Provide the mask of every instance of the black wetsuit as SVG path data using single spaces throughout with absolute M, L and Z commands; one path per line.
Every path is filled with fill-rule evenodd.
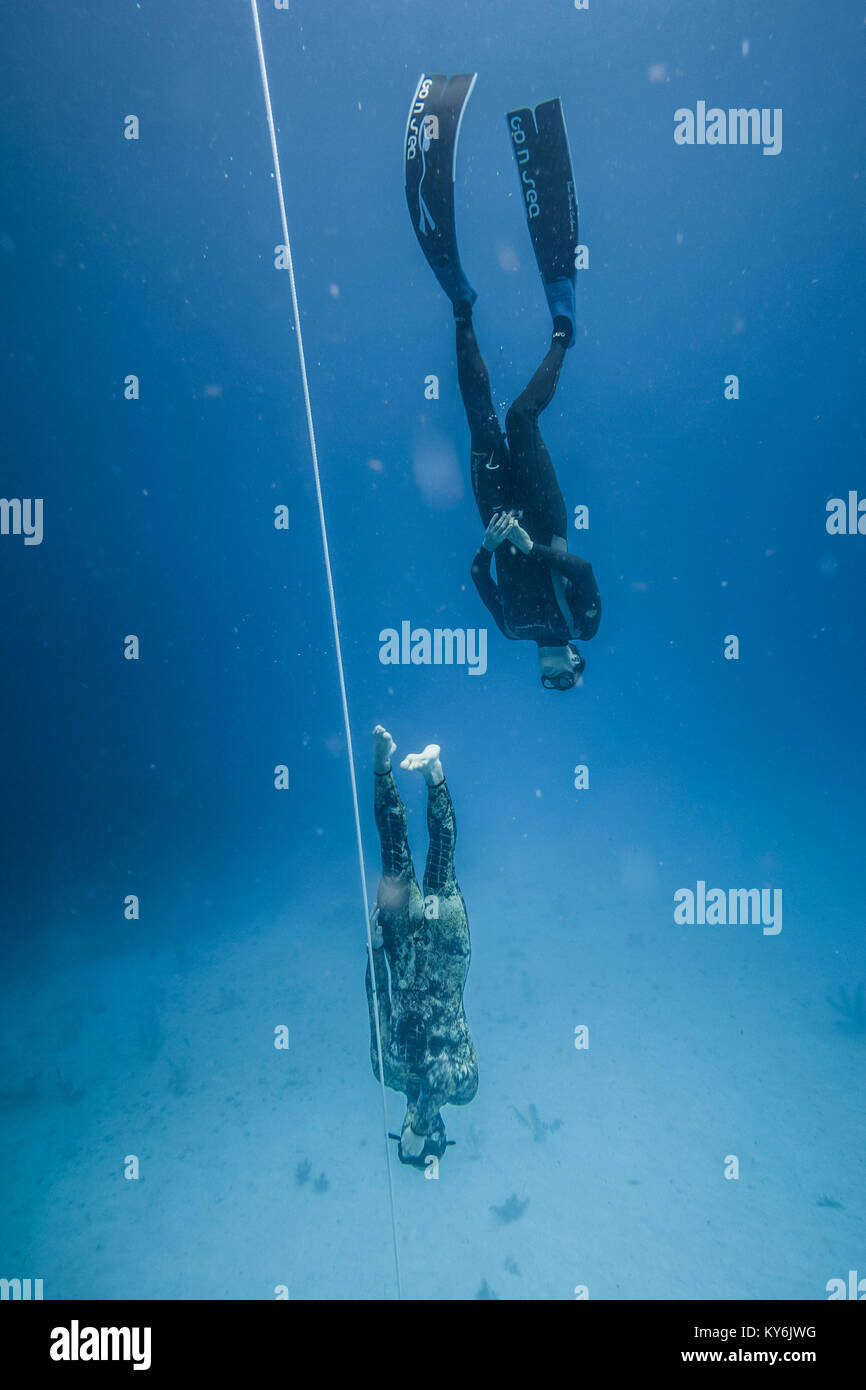
M 567 552 L 567 512 L 552 462 L 541 436 L 537 419 L 553 397 L 567 347 L 556 338 L 530 382 L 508 411 L 504 435 L 492 402 L 489 378 L 476 339 L 470 314 L 456 319 L 458 378 L 471 436 L 471 482 L 484 529 L 496 512 L 514 509 L 534 544 L 528 556 L 506 541 L 496 550 L 496 583 L 491 573 L 492 552 L 480 547 L 472 564 L 472 576 L 480 596 L 504 635 L 513 640 L 532 639 L 542 646 L 560 646 L 575 638 L 588 639 L 594 636 L 601 617 L 601 600 L 591 564 Z
M 463 1008 L 463 992 L 470 962 L 470 941 L 467 914 L 454 869 L 456 826 L 449 790 L 444 782 L 428 790 L 427 820 L 429 840 L 422 895 L 415 874 L 407 837 L 407 814 L 391 772 L 375 776 L 374 813 L 382 850 L 382 877 L 378 891 L 379 919 L 384 947 L 373 950 L 385 1083 L 407 1095 L 407 1117 L 415 1134 L 427 1134 L 442 1122 L 437 1112 L 444 1104 L 465 1105 L 473 1099 L 478 1085 L 477 1057 Z M 368 960 L 366 982 L 370 1022 L 371 1063 L 375 1076 L 379 1075 L 372 987 Z

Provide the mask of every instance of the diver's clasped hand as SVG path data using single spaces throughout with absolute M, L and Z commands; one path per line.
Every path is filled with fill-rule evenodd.
M 520 524 L 518 520 L 514 518 L 507 534 L 507 540 L 526 555 L 533 549 L 533 543 L 528 533 Z
M 382 928 L 379 922 L 379 916 L 380 910 L 378 904 L 372 908 L 369 919 L 371 938 L 373 949 L 378 950 L 382 949 L 384 944 Z
M 483 541 L 483 548 L 491 552 L 495 551 L 506 538 L 514 521 L 513 513 L 509 512 L 494 513 L 487 527 Z
M 507 539 L 518 549 L 528 554 L 533 545 L 531 538 L 519 522 L 515 512 L 511 510 L 494 513 L 486 530 L 483 542 L 483 549 L 493 552 Z

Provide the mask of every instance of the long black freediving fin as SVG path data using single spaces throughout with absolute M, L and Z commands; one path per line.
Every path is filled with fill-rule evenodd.
M 463 113 L 476 79 L 476 74 L 461 74 L 448 78 L 440 74 L 423 74 L 419 82 L 410 109 L 406 130 L 404 153 L 406 195 L 413 226 L 421 248 L 437 279 L 453 304 L 463 300 L 473 304 L 477 296 L 467 281 L 461 265 L 457 246 L 454 203 L 454 182 L 457 146 Z
M 578 239 L 578 208 L 567 133 L 560 98 L 555 98 L 531 108 L 514 109 L 506 115 L 520 182 L 528 228 L 551 314 L 554 318 L 560 315 L 569 318 L 574 328 L 575 257 Z

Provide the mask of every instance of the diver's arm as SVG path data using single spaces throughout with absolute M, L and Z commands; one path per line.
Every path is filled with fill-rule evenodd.
M 598 587 L 592 567 L 587 561 L 566 551 L 541 545 L 533 545 L 532 552 L 551 569 L 565 575 L 568 581 L 567 590 L 568 600 L 579 637 L 583 640 L 590 640 L 598 630 L 601 614 L 601 601 Z
M 381 934 L 378 924 L 378 908 L 374 908 L 371 918 L 371 937 L 373 945 L 372 956 L 379 1010 L 380 1031 L 383 1051 L 387 1048 L 389 1040 L 391 1017 L 390 985 Z M 370 1027 L 370 1047 L 374 1073 L 378 1076 L 376 1024 L 370 964 L 370 953 L 368 948 L 368 956 L 365 983 L 367 996 Z
M 473 581 L 483 603 L 493 617 L 500 630 L 506 638 L 510 636 L 505 626 L 502 603 L 498 588 L 491 574 L 491 551 L 481 546 L 473 559 L 471 572 Z
M 601 603 L 598 587 L 591 565 L 581 557 L 569 553 L 567 549 L 556 548 L 533 542 L 527 531 L 515 519 L 510 529 L 508 538 L 514 546 L 527 555 L 533 555 L 550 569 L 561 574 L 566 578 L 568 600 L 578 635 L 583 640 L 589 640 L 595 635 L 600 621 Z
M 579 586 L 595 583 L 591 565 L 580 557 L 572 554 L 565 550 L 534 543 L 530 553 L 546 563 L 552 569 L 562 574 Z
M 514 546 L 526 555 L 532 554 L 537 559 L 547 564 L 549 568 L 562 574 L 575 585 L 582 589 L 597 591 L 591 566 L 582 558 L 569 553 L 566 548 L 556 548 L 534 542 L 517 520 L 511 523 L 508 538 Z
M 379 1005 L 380 1024 L 383 1030 L 383 1043 L 386 1039 L 385 1032 L 390 1022 L 391 1013 L 390 984 L 386 967 L 384 948 L 373 948 L 373 962 L 375 974 L 376 989 Z M 371 1011 L 371 1021 L 375 1027 L 372 1017 L 373 994 L 370 977 L 368 951 L 368 957 L 366 981 L 369 1007 Z

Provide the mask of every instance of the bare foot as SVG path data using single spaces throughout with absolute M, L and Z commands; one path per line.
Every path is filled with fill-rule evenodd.
M 374 772 L 383 774 L 389 771 L 391 767 L 390 758 L 396 750 L 396 744 L 391 736 L 381 725 L 377 725 L 373 730 L 374 746 Z
M 444 781 L 444 775 L 440 760 L 440 746 L 431 744 L 426 747 L 421 753 L 408 755 L 401 763 L 401 767 L 407 770 L 420 770 L 429 786 L 434 787 Z

